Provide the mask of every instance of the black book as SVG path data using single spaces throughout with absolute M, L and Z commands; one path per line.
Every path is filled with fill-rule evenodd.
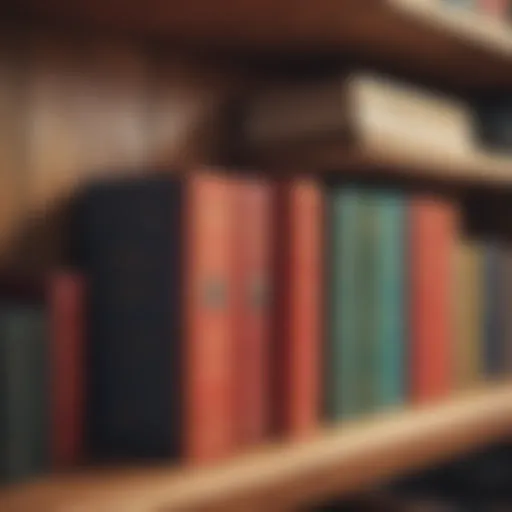
M 87 431 L 88 447 L 93 455 L 107 458 L 177 456 L 181 450 L 180 420 L 181 294 L 182 187 L 179 181 L 167 176 L 158 176 L 99 183 L 88 188 L 78 200 L 76 215 L 76 257 L 87 275 L 89 292 L 88 305 L 89 322 Z

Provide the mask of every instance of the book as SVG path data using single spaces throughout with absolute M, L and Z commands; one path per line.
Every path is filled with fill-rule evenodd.
M 273 189 L 269 182 L 259 179 L 240 179 L 236 185 L 234 200 L 236 273 L 234 297 L 235 339 L 235 378 L 237 430 L 236 434 L 237 442 L 242 445 L 254 444 L 264 439 L 270 432 L 271 420 L 270 349 L 272 298 L 271 292 L 272 250 L 273 241 L 272 230 L 274 220 L 271 215 L 272 211 Z
M 0 479 L 5 482 L 16 481 L 38 475 L 47 468 L 48 462 L 47 446 L 48 424 L 48 402 L 47 398 L 48 381 L 47 352 L 44 311 L 41 306 L 17 303 L 10 303 L 3 301 L 0 307 Z
M 411 342 L 409 363 L 410 367 L 410 391 L 413 402 L 422 402 L 436 399 L 444 396 L 451 391 L 454 384 L 454 349 L 452 345 L 455 334 L 454 319 L 452 304 L 455 283 L 454 274 L 455 245 L 457 230 L 457 214 L 455 206 L 448 200 L 437 196 L 416 196 L 410 201 L 409 214 L 410 300 Z
M 510 244 L 504 246 L 503 257 L 502 261 L 503 267 L 502 273 L 503 283 L 503 291 L 501 309 L 501 317 L 503 321 L 504 364 L 504 371 L 507 375 L 512 374 L 512 322 L 510 318 L 509 312 L 512 308 L 512 249 Z
M 503 285 L 503 256 L 501 244 L 492 238 L 488 238 L 485 242 L 483 250 L 484 294 L 483 345 L 483 370 L 484 376 L 491 379 L 499 377 L 503 372 L 505 365 L 505 341 L 503 333 L 504 323 L 502 304 L 502 300 L 504 292 Z
M 455 358 L 457 387 L 462 390 L 478 383 L 483 378 L 483 361 L 484 353 L 483 349 L 484 327 L 484 257 L 482 244 L 478 240 L 466 239 L 461 239 L 457 241 L 456 278 L 455 300 L 456 316 L 456 328 L 457 332 L 456 339 Z
M 379 295 L 378 285 L 379 281 L 379 261 L 381 257 L 379 253 L 379 226 L 377 200 L 374 190 L 362 189 L 359 195 L 359 206 L 356 219 L 358 231 L 353 241 L 355 253 L 355 277 L 357 286 L 353 300 L 355 301 L 355 331 L 356 359 L 346 363 L 355 365 L 357 370 L 357 379 L 355 383 L 357 390 L 357 409 L 359 414 L 369 413 L 377 409 L 379 380 L 382 361 L 377 358 L 381 354 L 380 350 L 379 329 L 378 321 Z
M 483 98 L 475 102 L 476 135 L 481 144 L 486 148 L 508 154 L 512 151 L 512 102 L 506 97 L 496 94 Z
M 275 221 L 277 225 L 275 232 L 275 344 L 276 349 L 275 364 L 277 399 L 275 404 L 276 424 L 279 431 L 291 436 L 308 436 L 318 427 L 321 413 L 321 347 L 323 319 L 323 193 L 320 184 L 313 179 L 300 177 L 278 183 L 275 201 Z
M 232 247 L 232 184 L 228 179 L 212 170 L 203 169 L 181 178 L 163 174 L 129 179 L 117 179 L 92 185 L 82 197 L 78 210 L 79 228 L 78 253 L 88 280 L 90 330 L 89 353 L 89 419 L 88 436 L 94 453 L 104 457 L 184 457 L 191 462 L 205 461 L 226 453 L 233 444 L 233 392 Z
M 376 220 L 377 224 L 376 265 L 377 288 L 376 331 L 376 386 L 375 391 L 377 407 L 384 408 L 403 404 L 406 397 L 406 344 L 408 311 L 406 307 L 407 301 L 406 289 L 407 261 L 405 249 L 406 245 L 406 203 L 402 193 L 391 190 L 376 191 Z
M 459 8 L 467 10 L 472 10 L 472 11 L 476 10 L 477 6 L 477 0 L 443 0 L 443 4 L 450 8 Z
M 509 0 L 478 0 L 478 5 L 479 11 L 485 14 L 496 18 L 500 20 L 506 20 L 510 11 L 510 4 Z
M 358 290 L 356 241 L 359 231 L 360 190 L 354 186 L 330 189 L 328 197 L 326 264 L 327 268 L 326 281 L 328 302 L 327 335 L 324 358 L 325 375 L 324 386 L 326 413 L 329 419 L 336 421 L 357 416 L 360 408 L 359 391 L 359 359 L 356 326 L 357 303 L 356 296 Z
M 467 105 L 458 100 L 377 74 L 359 72 L 345 75 L 335 80 L 314 82 L 298 85 L 282 86 L 264 91 L 250 99 L 246 107 L 242 131 L 244 142 L 249 151 L 267 158 L 277 158 L 283 152 L 297 151 L 298 156 L 309 147 L 331 142 L 345 148 L 399 150 L 403 152 L 433 151 L 442 155 L 463 156 L 472 148 L 472 115 Z
M 49 347 L 51 420 L 50 431 L 50 454 L 52 467 L 59 469 L 72 467 L 84 462 L 85 391 L 85 363 L 86 313 L 85 278 L 77 272 L 61 270 L 53 272 L 48 278 L 47 291 L 47 299 Z

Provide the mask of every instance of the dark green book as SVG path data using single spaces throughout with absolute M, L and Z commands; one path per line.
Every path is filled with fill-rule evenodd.
M 47 416 L 49 408 L 47 402 L 48 391 L 47 378 L 47 348 L 45 330 L 45 315 L 42 307 L 19 305 L 4 305 L 0 306 L 0 477 L 3 482 L 16 481 L 42 472 L 47 465 L 48 425 Z

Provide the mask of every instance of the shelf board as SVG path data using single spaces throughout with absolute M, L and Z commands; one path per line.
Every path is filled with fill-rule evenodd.
M 3 3 L 10 13 L 17 16 L 59 21 L 66 25 L 75 23 L 81 27 L 128 33 L 176 42 L 240 52 L 255 51 L 268 57 L 277 56 L 311 57 L 348 55 L 391 68 L 460 87 L 512 87 L 512 32 L 506 23 L 483 15 L 444 5 L 440 0 L 276 0 L 178 0 L 171 2 L 157 0 L 85 0 L 71 2 L 67 0 L 17 0 Z
M 268 149 L 253 157 L 251 163 L 262 168 L 275 168 L 283 170 L 315 170 L 327 175 L 347 172 L 353 174 L 365 174 L 412 179 L 418 178 L 456 184 L 457 183 L 490 187 L 512 187 L 512 156 L 476 150 L 470 150 L 466 153 L 451 154 L 426 147 L 421 148 L 396 141 L 388 141 L 382 140 L 351 146 L 344 145 L 336 141 L 306 142 L 274 150 Z
M 394 477 L 482 446 L 510 435 L 512 426 L 512 384 L 495 384 L 471 393 L 466 393 L 437 404 L 381 415 L 372 419 L 323 430 L 307 441 L 296 441 L 269 446 L 209 467 L 181 469 L 158 468 L 91 471 L 74 475 L 46 477 L 36 482 L 0 491 L 0 510 L 54 512 L 62 510 L 108 512 L 115 510 L 142 512 L 153 510 L 260 510 L 296 505 L 313 499 L 357 491 L 388 478 Z

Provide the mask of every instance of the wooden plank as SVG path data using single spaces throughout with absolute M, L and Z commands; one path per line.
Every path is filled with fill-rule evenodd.
M 443 460 L 510 435 L 512 426 L 512 384 L 493 385 L 479 391 L 457 396 L 444 402 L 420 408 L 385 414 L 369 420 L 325 429 L 307 441 L 276 444 L 210 467 L 175 469 L 160 468 L 93 471 L 82 474 L 44 478 L 38 482 L 5 490 L 0 493 L 0 510 L 16 512 L 36 509 L 41 512 L 69 510 L 74 512 L 122 510 L 126 512 L 144 512 L 154 510 L 276 510 L 322 497 L 337 496 L 363 489 L 382 480 Z
M 368 139 L 362 144 L 351 146 L 330 140 L 322 142 L 303 143 L 283 148 L 270 149 L 252 157 L 250 162 L 262 168 L 274 168 L 280 170 L 313 169 L 324 175 L 339 174 L 346 172 L 413 179 L 418 178 L 455 184 L 482 185 L 489 187 L 501 187 L 512 188 L 512 158 L 508 156 L 476 149 L 465 154 L 449 154 L 436 151 L 421 150 L 411 145 L 404 145 L 401 141 L 376 137 L 372 140 Z
M 277 2 L 273 0 L 178 0 L 169 3 L 159 0 L 110 0 L 82 0 L 71 2 L 64 0 L 17 0 L 9 6 L 22 16 L 28 14 L 94 28 L 136 34 L 174 42 L 227 49 L 240 53 L 249 50 L 265 53 L 269 57 L 281 54 L 315 58 L 319 55 L 347 54 L 420 76 L 458 86 L 487 87 L 512 85 L 512 32 L 504 22 L 460 9 L 450 8 L 436 0 L 287 0 Z

